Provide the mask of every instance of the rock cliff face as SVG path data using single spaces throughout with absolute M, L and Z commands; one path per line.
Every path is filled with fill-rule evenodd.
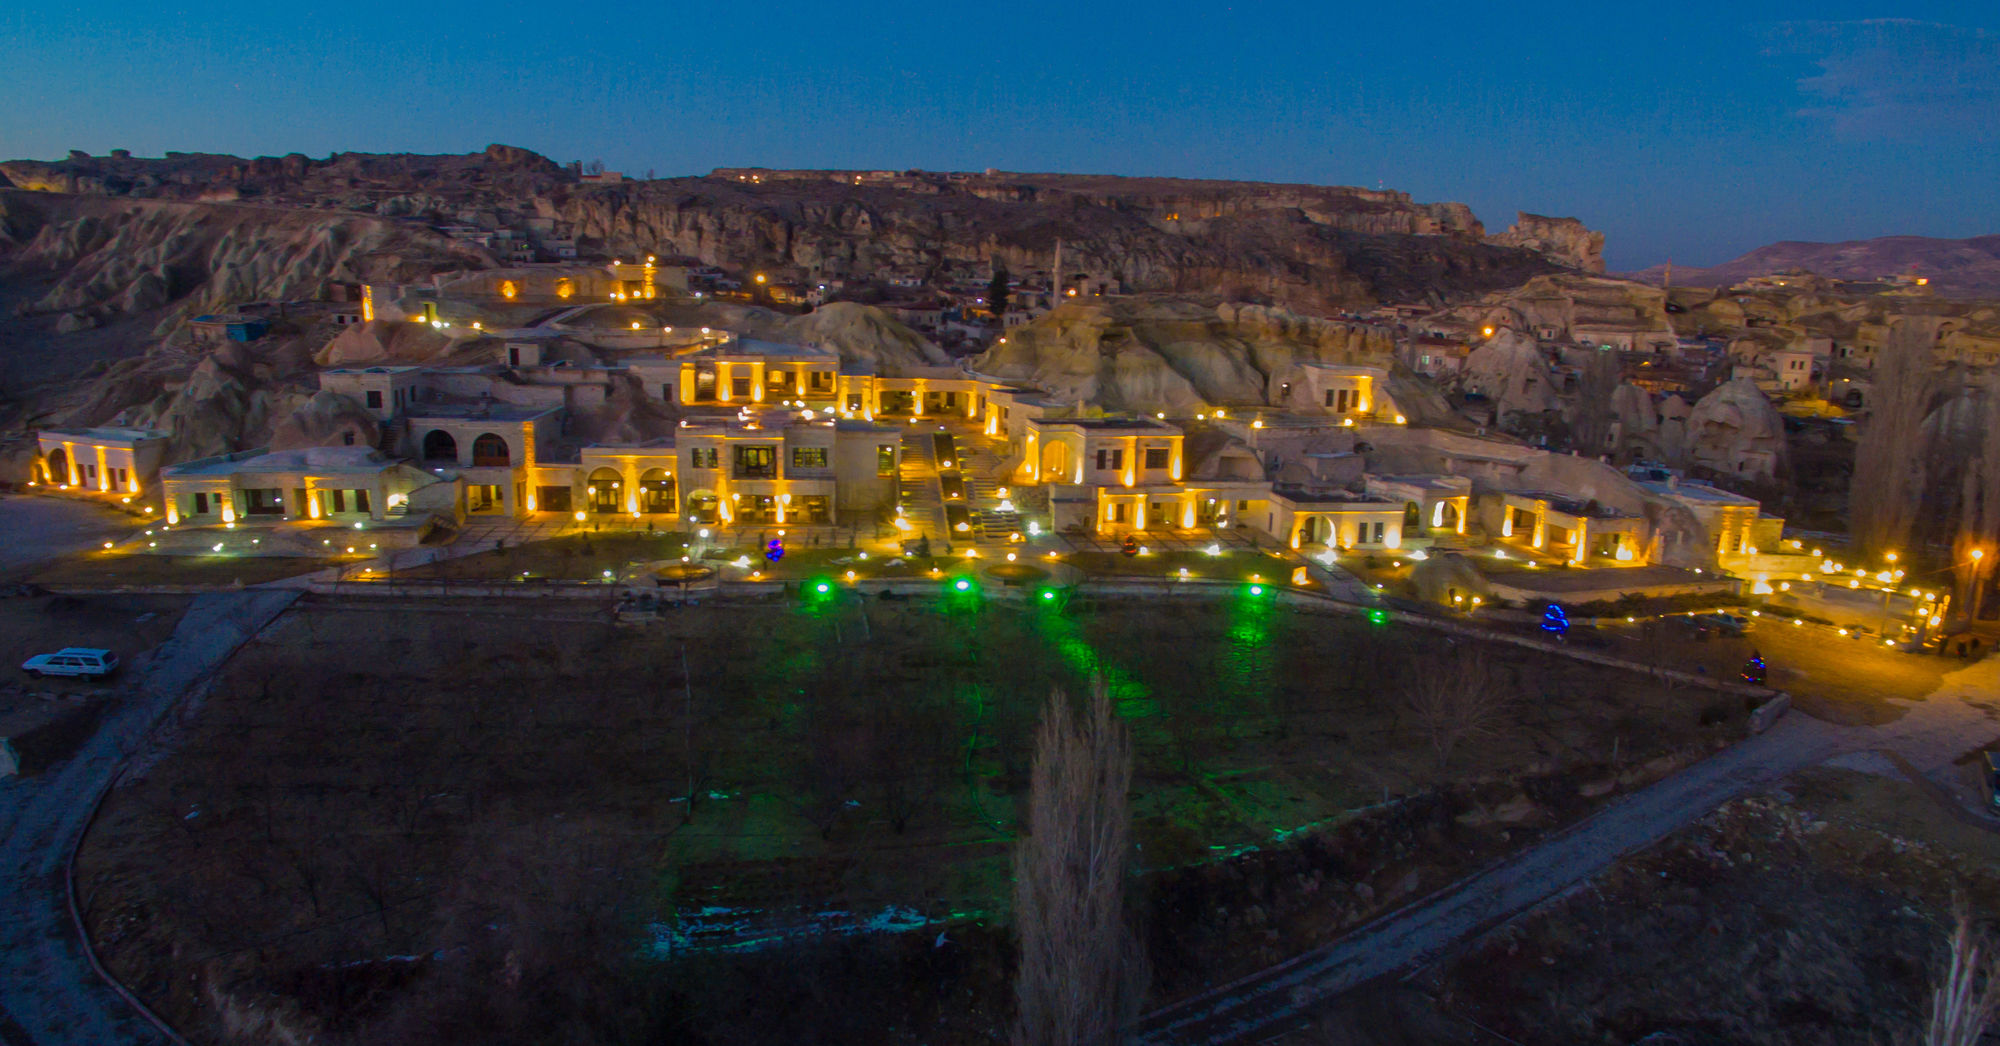
M 1381 328 L 1313 319 L 1266 307 L 1203 303 L 1192 299 L 1133 297 L 1065 305 L 1014 331 L 970 364 L 979 373 L 1044 387 L 1059 400 L 1080 400 L 1110 409 L 1145 412 L 1273 403 L 1281 383 L 1298 380 L 1298 365 L 1309 361 L 1387 366 L 1394 344 Z
M 1587 257 L 1590 233 L 1566 219 L 1536 219 L 1491 240 L 1463 203 L 1419 203 L 1403 193 L 1346 187 L 994 172 L 950 175 L 913 172 L 885 180 L 840 172 L 720 172 L 714 176 L 592 186 L 525 149 L 494 146 L 471 156 L 338 154 L 323 161 L 297 155 L 254 159 L 175 153 L 163 159 L 75 156 L 66 161 L 0 163 L 0 174 L 24 188 L 60 193 L 204 201 L 249 201 L 494 227 L 511 215 L 547 218 L 589 250 L 609 255 L 672 254 L 736 268 L 764 267 L 807 278 L 1003 264 L 1016 274 L 1049 270 L 1062 239 L 1065 271 L 1131 291 L 1212 293 L 1320 311 L 1382 300 L 1445 302 L 1515 283 Z
M 1185 197 L 1161 194 L 1057 191 L 1024 184 L 1008 198 L 970 191 L 923 193 L 831 183 L 743 184 L 712 179 L 679 179 L 632 185 L 588 188 L 535 201 L 542 214 L 573 228 L 579 238 L 613 254 L 681 254 L 731 268 L 769 267 L 821 279 L 885 271 L 921 272 L 1002 265 L 1016 274 L 1049 271 L 1061 239 L 1065 276 L 1082 273 L 1117 290 L 1136 292 L 1212 292 L 1320 311 L 1379 301 L 1453 297 L 1519 282 L 1557 266 L 1533 250 L 1482 243 L 1469 217 L 1400 199 L 1362 199 L 1349 190 L 1233 185 L 1234 197 L 1215 189 Z
M 1604 243 L 1604 234 L 1588 229 L 1579 219 L 1548 217 L 1518 211 L 1516 223 L 1505 232 L 1490 238 L 1491 242 L 1505 246 L 1526 247 L 1563 264 L 1592 273 L 1601 273 L 1606 270 L 1602 254 Z
M 6 259 L 16 272 L 51 274 L 55 278 L 45 294 L 17 309 L 19 314 L 64 313 L 79 318 L 70 322 L 78 330 L 111 317 L 166 313 L 165 328 L 187 315 L 252 300 L 318 298 L 328 282 L 413 279 L 444 268 L 489 265 L 492 259 L 426 230 L 359 216 L 261 208 L 138 201 L 0 191 L 0 208 L 20 247 Z

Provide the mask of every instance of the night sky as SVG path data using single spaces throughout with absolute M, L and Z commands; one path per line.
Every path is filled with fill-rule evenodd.
M 1504 3 L 1253 4 L 712 2 L 704 4 L 220 3 L 187 6 L 103 0 L 85 5 L 18 3 L 0 8 L 0 157 L 56 159 L 70 149 L 324 155 L 336 151 L 466 152 L 498 140 L 564 160 L 596 159 L 634 176 L 702 173 L 717 165 L 1042 170 L 1382 185 L 1428 200 L 1464 200 L 1497 232 L 1520 210 L 1578 217 L 1607 233 L 1611 268 L 1717 263 L 1766 242 L 1914 234 L 1958 237 L 2000 230 L 2000 3 L 1598 3 L 1530 8 Z

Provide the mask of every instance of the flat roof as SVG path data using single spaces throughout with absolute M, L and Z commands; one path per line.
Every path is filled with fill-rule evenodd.
M 162 431 L 132 427 L 105 426 L 85 428 L 56 428 L 39 430 L 38 435 L 43 437 L 52 436 L 71 437 L 102 442 L 134 442 L 151 439 L 165 439 L 169 435 Z
M 1550 508 L 1568 515 L 1584 518 L 1612 520 L 1637 517 L 1601 503 L 1596 503 L 1594 511 L 1585 511 L 1588 507 L 1585 502 L 1579 501 L 1568 495 L 1544 490 L 1510 490 L 1504 492 L 1509 495 L 1547 502 Z
M 1664 481 L 1642 480 L 1638 484 L 1648 492 L 1668 497 L 1678 497 L 1692 500 L 1753 507 L 1761 505 L 1756 499 L 1732 493 L 1703 483 L 1683 481 L 1672 484 Z
M 1376 508 L 1401 510 L 1396 502 L 1370 495 L 1331 491 L 1315 491 L 1290 487 L 1272 487 L 1272 495 L 1296 506 L 1334 507 L 1364 509 Z
M 1396 484 L 1430 490 L 1450 490 L 1469 489 L 1471 482 L 1468 477 L 1428 474 L 1368 474 L 1366 478 L 1371 481 Z
M 760 339 L 739 337 L 686 355 L 682 359 L 720 359 L 739 356 L 753 358 L 784 357 L 806 357 L 838 361 L 838 354 L 834 351 L 809 345 L 774 342 Z
M 515 422 L 532 420 L 559 412 L 560 407 L 524 407 L 495 403 L 496 404 L 426 405 L 419 409 L 409 411 L 405 416 L 411 420 L 427 419 L 446 420 L 486 420 L 506 422 Z
M 167 472 L 174 476 L 223 476 L 243 472 L 379 472 L 394 465 L 394 461 L 373 448 L 340 446 L 303 448 L 239 458 L 233 455 L 203 460 L 169 468 Z
M 1179 433 L 1178 427 L 1151 418 L 1139 417 L 1118 418 L 1114 417 L 1046 418 L 1038 419 L 1044 426 L 1073 425 L 1081 428 L 1099 430 L 1132 429 L 1160 430 Z

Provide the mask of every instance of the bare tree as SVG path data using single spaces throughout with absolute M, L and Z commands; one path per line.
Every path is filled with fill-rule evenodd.
M 1934 317 L 1902 317 L 1893 322 L 1884 348 L 1878 353 L 1869 421 L 1856 452 L 1850 491 L 1850 532 L 1858 549 L 1870 553 L 1893 551 L 1904 545 L 1917 515 L 1925 483 L 1923 426 L 1937 385 L 1934 351 L 1940 320 Z
M 1466 740 L 1499 734 L 1512 719 L 1516 692 L 1495 672 L 1482 648 L 1462 644 L 1444 655 L 1413 660 L 1399 690 L 1399 704 L 1418 723 L 1435 757 L 1437 770 L 1442 773 L 1455 749 Z
M 1016 1046 L 1110 1046 L 1135 1019 L 1148 975 L 1140 943 L 1125 920 L 1124 894 L 1131 863 L 1129 791 L 1132 769 L 1130 732 L 1116 719 L 1102 679 L 1093 679 L 1089 708 L 1079 720 L 1062 690 L 1053 692 L 1039 729 L 1032 771 L 1028 835 L 1017 847 L 1015 858 L 1015 916 L 1020 945 L 1020 965 L 1016 980 L 1017 1014 L 1013 1037 Z
M 1957 908 L 1954 929 L 1948 940 L 1948 952 L 1941 979 L 1933 991 L 1921 1041 L 1924 1046 L 1976 1046 L 2000 1014 L 2000 958 L 1987 951 L 1989 943 L 1973 930 L 1969 914 L 1962 904 Z
M 1622 370 L 1620 355 L 1613 349 L 1601 349 L 1592 356 L 1583 370 L 1572 415 L 1572 446 L 1581 453 L 1594 457 L 1602 455 L 1607 451 L 1605 445 L 1615 419 L 1614 396 L 1621 382 Z
M 2000 372 L 1987 378 L 1980 414 L 1981 439 L 1976 458 L 1966 464 L 1960 516 L 1952 550 L 1956 588 L 1954 603 L 1969 621 L 1978 619 L 1980 598 L 2000 557 Z

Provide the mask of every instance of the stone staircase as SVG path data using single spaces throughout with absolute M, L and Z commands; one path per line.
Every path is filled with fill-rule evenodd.
M 941 489 L 938 483 L 933 431 L 914 427 L 903 432 L 901 444 L 898 503 L 911 528 L 903 535 L 908 540 L 927 535 L 938 546 L 948 540 Z
M 975 528 L 981 542 L 1004 542 L 1013 533 L 1026 533 L 1022 499 L 1028 491 L 1011 482 L 1018 465 L 1018 456 L 1006 456 L 1006 443 L 980 435 L 960 435 L 957 440 L 962 460 L 961 464 L 972 505 Z M 998 494 L 1005 489 L 1012 506 L 1011 511 L 1002 511 L 999 506 L 1003 499 Z

